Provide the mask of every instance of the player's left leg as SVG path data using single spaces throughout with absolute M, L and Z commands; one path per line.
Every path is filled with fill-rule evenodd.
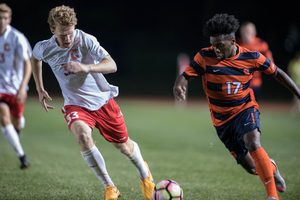
M 273 175 L 273 171 L 269 156 L 261 146 L 260 139 L 260 133 L 257 128 L 254 130 L 249 132 L 245 134 L 243 138 L 246 145 L 255 164 L 255 167 L 259 176 L 263 183 L 265 187 L 268 197 L 273 197 L 277 199 L 279 199 L 277 194 L 274 180 Z
M 126 142 L 122 143 L 116 143 L 112 142 L 112 143 L 121 153 L 125 155 L 129 162 L 136 168 L 140 178 L 142 185 L 142 191 L 145 199 L 149 199 L 150 200 L 152 199 L 152 194 L 154 187 L 155 186 L 154 181 L 148 166 L 146 162 L 144 161 L 139 148 L 138 144 L 133 141 L 129 138 Z
M 30 164 L 24 152 L 21 144 L 19 138 L 17 131 L 16 132 L 15 128 L 12 123 L 11 118 L 9 106 L 5 103 L 0 103 L 0 117 L 1 129 L 4 136 L 7 141 L 11 146 L 14 150 L 19 158 L 21 162 L 21 166 L 20 167 L 21 169 L 25 169 L 30 167 Z
M 249 173 L 254 175 L 258 175 L 255 167 L 255 164 L 249 152 L 248 152 L 244 159 L 241 161 L 240 165 Z
M 82 157 L 97 177 L 102 183 L 105 189 L 109 186 L 107 185 L 113 186 L 115 186 L 114 185 L 106 169 L 106 167 L 104 159 L 98 149 L 95 145 L 92 136 L 92 129 L 84 122 L 80 120 L 75 120 L 77 121 L 72 122 L 70 126 L 70 129 L 78 143 L 80 148 Z M 80 115 L 84 115 L 81 113 L 77 114 Z

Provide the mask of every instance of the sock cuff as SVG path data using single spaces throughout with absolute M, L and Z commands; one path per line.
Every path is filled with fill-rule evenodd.
M 83 157 L 84 157 L 92 155 L 93 152 L 98 151 L 98 149 L 95 145 L 90 149 L 86 151 L 82 152 L 81 153 Z
M 268 156 L 264 149 L 262 148 L 264 147 L 261 147 L 251 152 L 250 154 L 254 161 L 256 161 L 261 158 L 264 157 L 268 157 Z
M 14 127 L 12 123 L 5 126 L 6 127 L 1 126 L 1 130 L 3 134 L 9 129 L 13 129 L 12 128 L 14 129 Z
M 135 155 L 136 151 L 140 150 L 139 149 L 139 148 L 136 142 L 132 141 L 133 143 L 133 151 L 131 155 L 128 157 L 131 158 Z

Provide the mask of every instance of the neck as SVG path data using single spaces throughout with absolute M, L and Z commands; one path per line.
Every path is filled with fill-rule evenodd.
M 237 47 L 235 44 L 233 48 L 232 49 L 232 53 L 231 51 L 230 57 L 233 57 L 237 55 Z
M 0 36 L 4 35 L 4 34 L 6 30 L 6 28 L 2 30 L 0 30 Z

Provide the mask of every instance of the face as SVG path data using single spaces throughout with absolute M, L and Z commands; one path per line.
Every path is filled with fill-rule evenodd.
M 65 26 L 58 24 L 55 29 L 55 30 L 51 28 L 51 32 L 57 36 L 56 41 L 60 47 L 65 48 L 69 48 L 73 45 L 74 39 L 74 33 L 75 25 L 67 26 Z
M 253 24 L 249 24 L 245 26 L 241 29 L 240 33 L 242 38 L 245 43 L 251 43 L 254 37 L 256 37 L 256 30 L 254 25 Z
M 210 37 L 210 43 L 212 44 L 214 52 L 215 52 L 218 59 L 223 60 L 227 58 L 232 57 L 236 55 L 235 38 L 231 38 L 230 36 L 224 37 L 224 35 L 219 35 L 221 36 L 214 37 Z M 230 37 L 231 39 L 227 38 Z
M 9 23 L 10 25 L 11 19 L 11 17 L 9 13 L 5 12 L 0 12 L 0 35 L 3 35 L 6 30 L 6 27 Z

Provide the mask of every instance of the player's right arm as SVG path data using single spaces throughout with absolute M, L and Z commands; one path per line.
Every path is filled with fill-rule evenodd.
M 42 106 L 48 113 L 49 110 L 47 109 L 52 109 L 55 107 L 48 105 L 45 101 L 46 98 L 49 101 L 53 100 L 52 99 L 48 94 L 46 90 L 44 89 L 42 75 L 42 61 L 37 60 L 34 56 L 32 56 L 31 61 L 33 75 L 35 82 L 37 91 L 39 96 L 39 100 Z
M 193 79 L 194 78 L 190 77 L 187 78 L 183 75 L 179 75 L 181 76 L 178 76 L 175 82 L 173 89 L 173 93 L 175 97 L 175 99 L 180 100 L 178 101 L 185 100 L 186 100 L 186 87 L 189 81 Z
M 300 98 L 300 90 L 295 83 L 284 71 L 279 68 L 277 68 L 277 70 L 273 76 L 274 76 L 277 81 L 287 88 L 292 92 L 298 97 L 299 100 Z
M 186 100 L 186 87 L 188 83 L 188 82 L 192 80 L 198 76 L 200 76 L 204 75 L 205 71 L 201 66 L 201 65 L 204 66 L 205 65 L 205 61 L 203 57 L 200 53 L 202 51 L 199 51 L 189 65 L 190 66 L 187 66 L 184 72 L 179 76 L 177 78 L 174 85 L 173 89 L 173 93 L 176 99 L 180 101 L 182 100 Z M 197 71 L 195 70 L 196 68 L 197 70 Z

